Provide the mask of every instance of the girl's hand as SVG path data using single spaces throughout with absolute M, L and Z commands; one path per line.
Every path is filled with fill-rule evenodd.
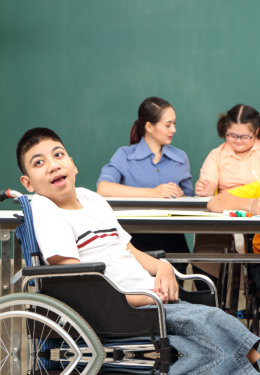
M 250 205 L 250 211 L 248 211 L 256 215 L 260 215 L 260 198 L 255 198 L 257 199 L 252 199 L 250 202 L 249 207 Z
M 195 187 L 195 191 L 196 195 L 201 196 L 209 196 L 214 195 L 215 191 L 213 192 L 214 188 L 213 190 L 212 187 L 209 181 L 208 180 L 204 180 L 200 179 L 196 182 Z

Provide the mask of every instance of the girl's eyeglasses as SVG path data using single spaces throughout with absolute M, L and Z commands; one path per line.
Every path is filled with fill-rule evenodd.
M 225 135 L 227 136 L 225 137 L 227 137 L 232 140 L 235 141 L 239 139 L 243 142 L 248 142 L 255 136 L 253 135 L 254 136 L 244 135 L 238 135 L 234 133 L 229 133 Z

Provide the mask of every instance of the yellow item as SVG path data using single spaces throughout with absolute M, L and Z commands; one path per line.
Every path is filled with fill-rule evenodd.
M 244 185 L 240 187 L 229 190 L 228 189 L 229 193 L 242 198 L 251 198 L 251 199 L 260 197 L 260 182 L 258 181 L 256 181 L 250 184 Z

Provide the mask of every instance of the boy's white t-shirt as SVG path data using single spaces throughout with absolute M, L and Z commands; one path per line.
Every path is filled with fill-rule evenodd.
M 131 237 L 121 226 L 118 222 L 113 211 L 105 199 L 98 194 L 84 188 L 76 188 L 77 197 L 83 208 L 78 210 L 69 210 L 61 209 L 48 198 L 35 194 L 32 199 L 31 204 L 36 237 L 45 261 L 48 263 L 47 259 L 55 255 L 79 259 L 82 262 L 104 262 L 106 265 L 106 273 L 124 288 L 133 289 L 139 288 L 150 289 L 154 289 L 154 279 L 139 263 L 131 253 L 127 250 L 127 246 L 130 241 Z

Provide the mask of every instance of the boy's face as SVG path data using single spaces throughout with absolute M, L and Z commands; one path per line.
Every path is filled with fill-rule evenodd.
M 67 201 L 75 198 L 75 178 L 78 171 L 72 160 L 67 153 L 64 147 L 60 142 L 49 139 L 43 139 L 24 154 L 24 163 L 27 173 L 28 174 L 20 177 L 21 182 L 28 192 L 35 192 L 50 199 L 60 207 Z

